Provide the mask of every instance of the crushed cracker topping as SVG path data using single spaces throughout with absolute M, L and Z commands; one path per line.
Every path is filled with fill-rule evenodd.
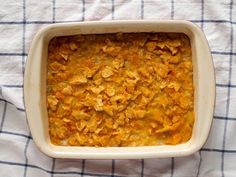
M 193 83 L 193 74 L 191 54 L 191 48 L 189 39 L 186 35 L 178 33 L 119 33 L 115 34 L 89 35 L 82 35 L 62 37 L 57 37 L 51 40 L 49 45 L 47 87 L 47 103 L 49 123 L 49 131 L 51 142 L 56 145 L 108 147 L 106 146 L 143 146 L 167 144 L 172 145 L 183 143 L 187 141 L 191 138 L 194 121 L 193 102 L 193 96 L 194 92 Z

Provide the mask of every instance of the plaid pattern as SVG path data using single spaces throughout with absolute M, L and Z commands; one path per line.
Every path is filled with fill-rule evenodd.
M 86 177 L 91 176 L 110 176 L 114 177 L 123 176 L 135 176 L 192 177 L 234 177 L 236 173 L 235 167 L 236 153 L 236 142 L 234 136 L 236 132 L 236 83 L 236 38 L 235 26 L 236 28 L 236 2 L 232 0 L 222 0 L 218 1 L 208 0 L 169 0 L 165 1 L 143 0 L 64 0 L 41 0 L 40 2 L 36 0 L 0 0 L 0 113 L 0 176 L 35 177 L 33 176 L 57 177 L 82 176 Z M 187 157 L 162 159 L 116 160 L 81 160 L 53 159 L 48 157 L 43 154 L 36 148 L 31 136 L 27 125 L 23 103 L 23 97 L 22 90 L 24 67 L 30 43 L 34 35 L 39 29 L 48 24 L 55 23 L 94 20 L 112 20 L 123 19 L 182 19 L 189 20 L 200 26 L 205 33 L 211 48 L 215 66 L 217 87 L 216 104 L 215 114 L 210 135 L 207 142 L 199 152 Z

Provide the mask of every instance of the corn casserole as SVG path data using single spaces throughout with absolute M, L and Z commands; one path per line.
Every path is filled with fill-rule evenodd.
M 116 33 L 112 34 L 97 34 L 81 35 L 62 37 L 56 37 L 51 40 L 48 47 L 47 84 L 47 104 L 49 124 L 49 133 L 52 144 L 63 146 L 94 146 L 98 147 L 123 146 L 150 146 L 167 144 L 172 145 L 183 143 L 187 141 L 191 138 L 194 121 L 193 102 L 194 98 L 193 75 L 190 40 L 185 34 L 179 33 Z

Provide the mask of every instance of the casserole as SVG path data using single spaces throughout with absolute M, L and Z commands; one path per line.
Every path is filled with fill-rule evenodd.
M 26 113 L 33 139 L 40 150 L 49 156 L 57 158 L 73 158 L 96 159 L 127 159 L 146 158 L 169 157 L 182 156 L 192 154 L 201 148 L 205 142 L 209 133 L 213 116 L 215 95 L 215 82 L 213 64 L 208 43 L 203 33 L 197 26 L 190 22 L 174 20 L 170 21 L 126 21 L 88 22 L 78 23 L 56 24 L 50 25 L 40 30 L 36 35 L 32 43 L 28 56 L 24 79 L 24 97 Z M 57 36 L 65 36 L 81 34 L 93 34 L 116 33 L 118 32 L 128 33 L 133 32 L 176 32 L 186 34 L 190 39 L 192 54 L 194 90 L 194 113 L 195 119 L 192 136 L 190 140 L 184 144 L 172 145 L 149 146 L 133 147 L 87 147 L 65 146 L 59 146 L 53 145 L 50 141 L 48 130 L 48 121 L 46 101 L 46 81 L 48 45 L 50 40 Z

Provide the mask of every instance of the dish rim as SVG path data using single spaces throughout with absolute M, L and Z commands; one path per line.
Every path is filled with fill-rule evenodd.
M 38 148 L 47 155 L 51 157 L 62 158 L 73 158 L 96 159 L 131 159 L 146 158 L 169 157 L 184 156 L 192 154 L 200 149 L 204 144 L 208 136 L 210 129 L 213 117 L 214 108 L 215 100 L 215 79 L 213 62 L 208 43 L 204 34 L 196 25 L 191 22 L 183 20 L 121 20 L 117 21 L 98 21 L 80 22 L 68 23 L 52 24 L 45 27 L 39 30 L 32 41 L 28 56 L 26 63 L 24 78 L 24 102 L 26 113 L 26 115 L 33 139 Z M 28 94 L 31 90 L 30 83 L 33 80 L 30 80 L 30 74 L 31 68 L 28 63 L 33 60 L 34 53 L 37 42 L 43 38 L 49 32 L 56 29 L 63 28 L 71 28 L 76 27 L 80 28 L 92 26 L 113 25 L 151 25 L 155 25 L 169 25 L 181 25 L 189 29 L 194 33 L 197 33 L 200 38 L 204 44 L 206 54 L 208 59 L 207 61 L 209 65 L 209 73 L 210 90 L 212 91 L 210 99 L 208 101 L 210 105 L 210 110 L 208 110 L 208 118 L 206 124 L 207 124 L 202 136 L 198 141 L 191 144 L 187 147 L 182 147 L 187 143 L 171 146 L 167 145 L 159 146 L 131 147 L 101 147 L 97 148 L 93 147 L 80 147 L 59 146 L 53 145 L 45 139 L 40 139 L 36 132 L 32 112 L 33 107 L 29 105 L 29 94 Z M 142 153 L 139 151 L 142 147 Z M 153 150 L 150 152 L 147 150 Z M 80 149 L 84 148 L 84 150 Z

